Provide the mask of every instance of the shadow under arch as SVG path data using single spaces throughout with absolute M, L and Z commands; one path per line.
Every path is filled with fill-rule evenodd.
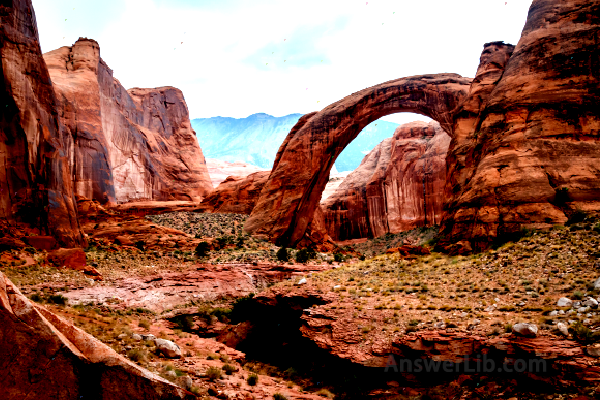
M 269 237 L 278 245 L 295 246 L 302 238 L 312 220 L 336 158 L 351 141 L 370 123 L 387 115 L 402 112 L 410 112 L 427 116 L 438 122 L 449 135 L 453 137 L 453 111 L 468 95 L 472 80 L 456 74 L 440 74 L 413 76 L 390 81 L 364 89 L 328 106 L 321 111 L 304 115 L 289 133 L 278 151 L 271 174 L 262 190 L 258 201 L 244 227 L 246 232 Z

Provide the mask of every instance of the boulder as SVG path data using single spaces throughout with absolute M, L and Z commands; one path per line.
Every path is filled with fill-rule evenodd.
M 597 357 L 596 358 L 600 357 L 600 344 L 593 344 L 595 345 L 591 345 L 587 346 L 586 350 L 587 354 L 593 357 Z
M 535 324 L 525 323 L 518 323 L 513 326 L 513 332 L 518 334 L 522 336 L 531 337 L 536 337 L 538 332 L 538 328 Z
M 573 305 L 573 301 L 565 297 L 563 297 L 558 300 L 557 305 L 559 307 L 570 307 Z
M 134 242 L 132 240 L 125 236 L 116 236 L 115 239 L 115 243 L 121 245 L 129 246 L 133 246 L 134 244 Z
M 599 278 L 594 282 L 593 287 L 594 285 L 594 290 L 596 291 L 600 291 L 600 278 Z
M 560 321 L 557 325 L 557 330 L 558 328 L 559 332 L 565 336 L 569 336 L 569 333 L 567 325 L 561 322 Z
M 172 358 L 178 358 L 182 357 L 182 352 L 177 344 L 169 340 L 156 338 L 154 342 L 157 348 L 165 357 Z
M 82 248 L 75 248 L 67 249 L 62 247 L 51 252 L 47 256 L 47 261 L 58 268 L 67 268 L 84 272 L 84 274 L 91 276 L 94 280 L 103 280 L 102 276 L 99 271 L 87 264 L 86 255 Z

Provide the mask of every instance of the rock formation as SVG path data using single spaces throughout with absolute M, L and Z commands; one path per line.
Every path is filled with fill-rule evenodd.
M 271 236 L 277 243 L 295 245 L 299 242 L 312 218 L 328 179 L 329 173 L 336 158 L 348 143 L 354 139 L 367 124 L 383 116 L 403 111 L 416 112 L 430 117 L 439 122 L 445 132 L 452 132 L 452 112 L 467 95 L 472 80 L 455 74 L 437 74 L 398 79 L 365 89 L 327 107 L 318 113 L 307 114 L 301 118 L 280 147 L 272 172 L 257 204 L 245 226 L 247 232 Z
M 255 165 L 248 164 L 241 162 L 234 162 L 232 163 L 218 159 L 213 159 L 207 158 L 206 161 L 208 172 L 210 176 L 213 187 L 217 187 L 230 176 L 234 176 L 245 177 L 256 172 L 265 171 L 270 171 L 270 170 L 254 166 Z
M 452 243 L 463 239 L 467 248 L 482 249 L 498 238 L 524 228 L 542 228 L 565 222 L 578 209 L 588 212 L 600 212 L 600 146 L 598 134 L 600 127 L 599 95 L 600 57 L 598 51 L 600 28 L 600 5 L 597 1 L 573 0 L 533 0 L 520 41 L 516 47 L 498 42 L 485 44 L 475 81 L 452 74 L 426 75 L 395 80 L 360 91 L 315 113 L 303 117 L 287 137 L 278 154 L 279 166 L 275 167 L 246 226 L 248 232 L 266 234 L 279 243 L 297 244 L 310 221 L 332 164 L 339 153 L 370 121 L 391 113 L 410 111 L 426 115 L 437 121 L 452 139 L 448 153 L 447 183 L 445 189 L 445 211 L 442 222 L 443 243 Z
M 262 171 L 253 173 L 245 177 L 239 176 L 230 176 L 217 187 L 213 193 L 203 200 L 201 207 L 206 211 L 224 213 L 229 213 L 250 214 L 255 206 L 259 195 L 271 171 Z
M 482 249 L 497 237 L 525 228 L 543 228 L 565 222 L 574 211 L 597 212 L 600 208 L 600 111 L 597 106 L 600 99 L 600 56 L 598 44 L 600 39 L 600 3 L 596 1 L 572 0 L 533 0 L 520 41 L 512 53 L 512 47 L 493 44 L 486 46 L 469 97 L 457 112 L 454 125 L 454 134 L 448 156 L 447 213 L 444 217 L 443 233 L 450 244 L 458 238 L 470 238 L 474 249 Z
M 0 74 L 2 78 L 0 85 L 0 130 L 2 134 L 0 143 L 0 217 L 27 224 L 38 229 L 38 234 L 51 234 L 64 246 L 85 245 L 85 240 L 78 223 L 69 155 L 73 148 L 73 140 L 59 120 L 57 103 L 48 72 L 41 53 L 34 11 L 30 0 L 11 0 L 0 3 L 0 53 L 1 57 Z
M 360 238 L 377 237 L 389 232 L 396 233 L 418 227 L 436 225 L 441 223 L 446 166 L 445 159 L 450 139 L 437 123 L 414 122 L 397 127 L 393 137 L 385 140 L 374 148 L 363 160 L 359 168 L 349 175 L 330 198 L 323 203 L 327 225 L 327 230 L 334 240 L 341 241 Z
M 32 398 L 48 399 L 52 398 L 71 399 L 89 398 L 106 400 L 113 399 L 195 399 L 195 396 L 129 361 L 101 342 L 50 311 L 29 301 L 4 275 L 0 272 L 0 323 L 3 328 L 0 337 L 0 381 L 3 399 L 12 400 Z
M 134 88 L 126 91 L 100 56 L 99 44 L 93 40 L 80 38 L 72 47 L 62 47 L 44 55 L 60 105 L 60 115 L 67 131 L 75 140 L 73 157 L 76 194 L 106 203 L 125 202 L 132 200 L 185 200 L 199 202 L 212 188 L 205 161 L 192 129 L 186 104 L 181 91 L 171 87 L 148 89 Z

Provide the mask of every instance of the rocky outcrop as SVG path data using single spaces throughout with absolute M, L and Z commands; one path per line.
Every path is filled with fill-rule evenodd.
M 206 161 L 208 171 L 212 183 L 215 188 L 217 187 L 230 176 L 234 176 L 245 177 L 256 172 L 265 171 L 270 171 L 270 170 L 254 166 L 255 165 L 248 164 L 241 162 L 230 162 L 217 159 L 213 159 L 207 158 Z
M 397 127 L 393 137 L 385 140 L 373 149 L 363 160 L 359 168 L 349 175 L 339 187 L 336 192 L 323 203 L 328 233 L 337 241 L 380 236 L 388 232 L 395 233 L 420 227 L 437 225 L 441 222 L 446 165 L 445 160 L 450 138 L 437 123 L 414 122 Z
M 437 74 L 398 79 L 365 89 L 327 107 L 318 113 L 307 114 L 300 119 L 281 146 L 272 171 L 258 202 L 245 226 L 247 232 L 266 235 L 281 244 L 296 245 L 302 238 L 312 218 L 328 179 L 329 173 L 336 158 L 348 143 L 352 141 L 367 124 L 383 116 L 402 111 L 416 112 L 430 117 L 439 122 L 445 132 L 452 132 L 452 112 L 467 96 L 471 80 L 455 74 Z
M 201 205 L 202 209 L 210 212 L 229 213 L 250 214 L 255 206 L 261 191 L 271 171 L 262 171 L 253 173 L 245 177 L 241 176 L 230 176 L 217 187 L 214 192 L 204 199 Z
M 68 134 L 74 138 L 73 163 L 75 182 L 75 192 L 79 195 L 106 203 L 121 203 L 133 200 L 183 200 L 199 202 L 212 188 L 204 157 L 192 130 L 187 107 L 181 91 L 171 87 L 148 89 L 134 88 L 126 91 L 100 56 L 99 44 L 93 40 L 80 38 L 72 47 L 62 47 L 44 55 L 60 105 L 60 115 Z
M 29 301 L 4 275 L 0 272 L 0 323 L 1 327 L 0 342 L 0 384 L 2 388 L 3 399 L 12 400 L 34 398 L 51 398 L 72 399 L 89 398 L 106 400 L 113 399 L 195 399 L 195 396 L 129 361 L 101 342 L 50 311 Z
M 34 227 L 37 234 L 56 236 L 61 245 L 70 247 L 85 245 L 85 240 L 78 223 L 71 175 L 69 155 L 73 148 L 73 140 L 62 124 L 58 116 L 57 102 L 46 66 L 42 57 L 34 11 L 30 0 L 8 0 L 0 4 L 0 53 L 1 57 L 0 72 L 1 78 L 0 91 L 2 101 L 0 105 L 0 166 L 0 217 L 8 219 L 12 223 L 16 221 Z
M 598 49 L 600 37 L 600 3 L 596 1 L 570 0 L 534 0 L 520 40 L 513 52 L 512 47 L 498 44 L 487 45 L 468 99 L 458 111 L 454 125 L 454 135 L 448 156 L 447 214 L 444 218 L 443 232 L 449 244 L 459 238 L 470 238 L 474 249 L 483 248 L 496 238 L 523 228 L 543 228 L 565 222 L 576 209 L 591 212 L 600 211 L 600 112 L 597 105 L 600 100 L 600 59 Z

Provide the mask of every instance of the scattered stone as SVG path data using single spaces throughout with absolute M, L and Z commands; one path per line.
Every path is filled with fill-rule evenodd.
M 549 313 L 550 314 L 548 315 L 552 317 L 555 316 L 559 315 L 559 312 L 556 310 L 553 311 Z
M 590 307 L 581 307 L 577 309 L 577 312 L 580 313 L 585 313 L 589 311 L 590 309 Z
M 181 387 L 189 391 L 191 390 L 193 386 L 193 382 L 191 378 L 190 377 L 186 375 L 186 376 L 180 378 L 180 383 Z
M 297 285 L 299 285 L 306 284 L 307 282 L 306 278 L 302 278 L 298 283 L 297 281 Z
M 565 297 L 563 297 L 558 300 L 557 305 L 559 307 L 571 307 L 573 304 L 572 300 L 569 299 Z
M 177 376 L 175 372 L 176 371 L 170 370 L 166 372 L 165 375 L 169 377 L 176 378 Z
M 131 336 L 133 340 L 139 341 L 142 340 L 142 336 L 138 334 L 134 333 Z
M 593 357 L 600 357 L 600 344 L 592 344 L 594 345 L 590 345 L 586 348 L 588 355 L 589 355 Z
M 156 339 L 156 337 L 154 335 L 150 334 L 142 334 L 140 335 L 142 339 L 148 341 L 152 341 Z
M 600 291 L 600 278 L 598 278 L 594 283 L 594 290 L 596 291 Z
M 564 323 L 560 322 L 557 324 L 557 328 L 560 332 L 562 334 L 565 336 L 568 336 L 569 334 L 567 326 Z
M 532 337 L 538 336 L 537 335 L 538 331 L 538 327 L 534 324 L 526 323 L 518 323 L 520 324 L 515 324 L 513 327 L 513 332 L 523 336 Z
M 592 298 L 589 298 L 589 299 L 583 302 L 583 306 L 594 308 L 598 307 L 598 301 Z
M 577 321 L 575 320 L 568 320 L 569 325 L 574 325 Z
M 589 319 L 584 319 L 582 323 L 585 325 L 589 325 L 591 322 L 591 320 Z
M 169 358 L 181 358 L 182 354 L 181 350 L 177 344 L 171 341 L 164 339 L 154 339 L 154 342 L 158 350 L 165 356 Z

